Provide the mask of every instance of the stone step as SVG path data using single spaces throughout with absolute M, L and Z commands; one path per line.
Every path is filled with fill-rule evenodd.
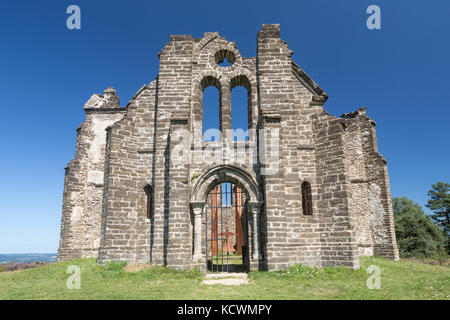
M 237 278 L 224 278 L 220 279 L 215 279 L 207 280 L 203 280 L 202 284 L 209 285 L 215 285 L 219 284 L 222 285 L 226 285 L 230 286 L 239 285 L 248 284 L 248 280 L 247 279 Z
M 205 275 L 205 279 L 247 279 L 248 275 L 245 273 L 209 273 Z
M 217 284 L 226 285 L 237 285 L 248 284 L 248 275 L 245 273 L 210 273 L 205 275 L 205 279 L 202 283 L 206 285 L 213 285 Z

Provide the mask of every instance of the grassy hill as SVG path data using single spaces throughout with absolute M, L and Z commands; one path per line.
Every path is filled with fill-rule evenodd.
M 122 263 L 110 263 L 104 266 L 97 265 L 95 259 L 82 259 L 60 262 L 38 268 L 20 271 L 0 273 L 0 299 L 441 299 L 450 300 L 450 268 L 446 266 L 439 266 L 409 261 L 390 261 L 375 257 L 361 258 L 361 269 L 355 270 L 344 268 L 311 268 L 298 265 L 285 271 L 273 272 L 253 272 L 249 274 L 250 284 L 230 287 L 220 285 L 208 286 L 202 284 L 202 274 L 197 271 L 182 272 L 161 267 L 126 265 Z M 366 282 L 369 275 L 366 270 L 369 265 L 377 265 L 381 270 L 381 289 L 367 289 Z M 69 265 L 78 265 L 81 270 L 81 289 L 67 289 L 66 282 L 70 275 L 66 273 Z

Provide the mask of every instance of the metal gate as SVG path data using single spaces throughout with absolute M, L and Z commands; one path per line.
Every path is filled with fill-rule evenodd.
M 210 192 L 207 198 L 205 223 L 206 229 L 206 256 L 207 270 L 214 272 L 237 272 L 247 270 L 248 262 L 248 244 L 247 205 L 246 196 L 242 189 L 230 183 L 223 183 L 214 187 Z

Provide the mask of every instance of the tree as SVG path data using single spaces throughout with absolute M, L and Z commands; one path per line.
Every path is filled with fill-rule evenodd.
M 428 191 L 428 195 L 431 199 L 427 203 L 426 207 L 433 211 L 432 219 L 439 225 L 441 226 L 448 237 L 450 233 L 450 186 L 448 183 L 438 182 L 436 184 L 432 184 L 432 189 Z
M 393 205 L 397 243 L 399 248 L 399 252 L 402 257 L 407 257 L 416 256 L 421 257 L 430 256 L 436 254 L 441 254 L 445 252 L 446 242 L 446 238 L 440 228 L 432 221 L 430 217 L 425 214 L 421 206 L 406 197 L 400 198 L 393 198 Z

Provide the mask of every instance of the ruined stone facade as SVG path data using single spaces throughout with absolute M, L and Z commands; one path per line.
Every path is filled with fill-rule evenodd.
M 117 260 L 151 263 L 181 269 L 197 267 L 205 271 L 205 202 L 210 191 L 220 183 L 230 182 L 245 192 L 246 236 L 248 269 L 278 270 L 297 263 L 313 266 L 338 266 L 359 267 L 359 255 L 374 255 L 398 259 L 386 161 L 378 152 L 374 121 L 361 109 L 338 118 L 327 113 L 323 107 L 328 95 L 291 59 L 292 52 L 280 37 L 279 25 L 263 25 L 257 36 L 257 56 L 250 58 L 243 58 L 234 44 L 214 33 L 205 33 L 201 40 L 188 35 L 172 36 L 159 54 L 159 75 L 150 84 L 142 87 L 125 107 L 120 107 L 115 90 L 109 87 L 102 95 L 93 95 L 85 105 L 86 120 L 77 130 L 77 141 L 75 157 L 66 168 L 64 188 L 59 260 L 81 257 L 97 257 L 100 263 Z M 248 90 L 248 121 L 249 141 L 232 141 L 225 133 L 231 126 L 231 89 L 241 85 Z M 214 86 L 220 91 L 220 127 L 223 135 L 217 142 L 205 142 L 202 137 L 203 91 L 207 86 Z M 251 161 L 241 161 L 242 156 L 226 152 L 230 146 L 241 146 Z M 225 57 L 232 65 L 225 67 L 219 65 Z M 151 210 L 147 203 L 151 192 Z M 311 208 L 305 213 L 305 205 Z

